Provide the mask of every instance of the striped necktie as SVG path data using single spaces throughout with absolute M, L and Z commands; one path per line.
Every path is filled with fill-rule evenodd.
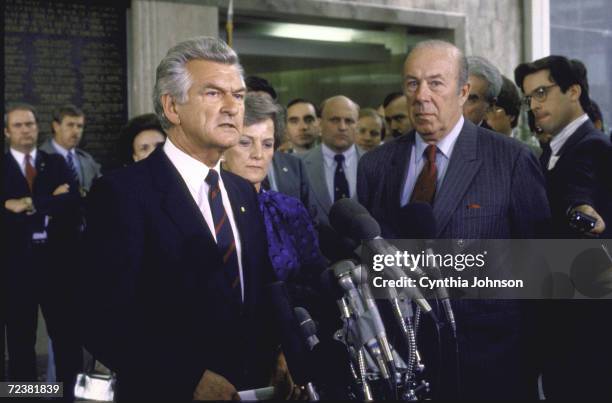
M 219 185 L 219 175 L 214 169 L 210 169 L 208 174 L 205 180 L 209 186 L 209 191 L 208 196 L 215 228 L 215 234 L 217 241 L 217 246 L 221 254 L 225 272 L 234 302 L 242 303 L 242 296 L 240 282 L 238 258 L 234 236 L 228 216 L 223 205 L 222 196 Z
M 80 183 L 80 179 L 74 162 L 74 158 L 72 153 L 73 152 L 69 151 L 66 158 L 67 164 L 71 172 L 73 181 L 77 183 Z

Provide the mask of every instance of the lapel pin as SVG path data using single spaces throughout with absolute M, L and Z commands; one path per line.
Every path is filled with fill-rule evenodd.
M 288 168 L 287 167 L 283 167 L 282 169 L 284 172 L 288 172 Z
M 245 213 L 246 211 L 245 207 L 241 206 L 240 209 L 241 213 Z

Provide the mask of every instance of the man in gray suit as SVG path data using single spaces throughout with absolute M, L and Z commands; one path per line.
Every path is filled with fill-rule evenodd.
M 47 139 L 40 147 L 41 150 L 51 154 L 59 154 L 64 157 L 68 166 L 80 185 L 80 191 L 82 196 L 86 195 L 91 187 L 93 180 L 101 176 L 100 166 L 93 158 L 90 154 L 81 149 L 77 148 L 82 137 L 85 121 L 85 117 L 83 111 L 73 105 L 63 105 L 54 112 L 52 124 L 53 134 L 52 138 Z
M 408 98 L 410 118 L 415 130 L 366 154 L 359 163 L 358 199 L 380 223 L 386 238 L 401 238 L 414 229 L 402 227 L 402 207 L 414 202 L 429 203 L 433 208 L 435 238 L 465 240 L 484 239 L 531 238 L 547 223 L 550 215 L 542 173 L 533 153 L 518 141 L 477 126 L 463 116 L 463 107 L 470 92 L 466 60 L 461 51 L 449 43 L 438 41 L 426 41 L 416 45 L 408 56 L 404 66 L 404 92 Z M 418 340 L 429 352 L 423 352 L 426 366 L 441 378 L 434 391 L 436 398 L 482 400 L 535 398 L 537 374 L 533 361 L 531 327 L 526 324 L 525 306 L 518 301 L 492 300 L 453 300 L 457 325 L 457 350 L 452 347 L 444 351 L 438 362 L 436 346 L 426 342 L 437 339 L 432 330 Z M 455 242 L 459 249 L 464 242 Z M 439 345 L 443 350 L 449 343 Z
M 339 199 L 345 197 L 356 198 L 357 170 L 357 164 L 363 153 L 355 144 L 356 131 L 359 111 L 359 106 L 347 97 L 339 95 L 329 98 L 323 102 L 321 110 L 321 129 L 322 143 L 304 155 L 303 159 L 311 186 L 313 203 L 317 210 L 316 215 L 319 225 L 329 225 L 328 214 L 333 203 Z
M 359 110 L 359 106 L 347 97 L 339 95 L 329 98 L 322 103 L 321 110 L 321 119 L 320 123 L 322 143 L 302 156 L 311 186 L 311 199 L 312 205 L 316 211 L 316 225 L 319 235 L 321 250 L 326 257 L 332 261 L 346 257 L 354 250 L 354 245 L 349 244 L 331 228 L 328 217 L 332 204 L 341 198 L 349 197 L 356 199 L 357 175 L 357 164 L 363 153 L 355 144 Z

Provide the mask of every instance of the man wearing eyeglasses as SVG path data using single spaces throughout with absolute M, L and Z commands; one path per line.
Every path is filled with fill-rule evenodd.
M 502 77 L 500 72 L 493 64 L 483 57 L 475 56 L 467 57 L 469 75 L 468 80 L 470 87 L 469 95 L 463 106 L 463 116 L 475 124 L 490 129 L 486 122 L 485 118 L 488 110 L 494 106 L 495 101 L 501 90 L 502 86 Z
M 568 214 L 578 210 L 596 218 L 596 225 L 586 236 L 609 237 L 611 204 L 610 181 L 606 164 L 609 164 L 611 147 L 609 139 L 595 128 L 585 112 L 590 104 L 586 67 L 581 62 L 561 56 L 549 56 L 530 63 L 521 64 L 515 70 L 515 81 L 525 95 L 523 101 L 534 115 L 536 125 L 553 137 L 545 147 L 540 159 L 547 183 L 547 191 L 551 208 L 553 237 L 576 238 L 581 236 L 570 228 Z M 612 377 L 612 344 L 612 328 L 607 319 L 612 311 L 612 305 L 610 300 L 585 301 L 557 300 L 545 305 L 546 326 L 542 335 L 544 340 L 555 339 L 555 343 L 545 343 L 543 351 L 542 385 L 546 398 L 567 400 L 597 398 L 612 395 L 612 389 L 609 382 Z M 590 267 L 584 267 L 586 274 L 597 265 L 594 260 Z
M 594 228 L 590 230 L 589 235 L 607 236 L 611 233 L 609 226 L 612 210 L 608 174 L 605 164 L 610 151 L 610 142 L 593 125 L 585 112 L 590 106 L 589 90 L 586 69 L 581 62 L 569 60 L 562 56 L 550 56 L 531 63 L 520 64 L 515 70 L 515 81 L 522 89 L 525 96 L 522 101 L 533 112 L 536 125 L 553 136 L 540 158 L 541 163 L 547 179 L 547 191 L 551 207 L 553 225 L 552 230 L 555 235 L 569 238 L 579 236 L 571 227 L 569 217 L 576 210 L 597 219 Z

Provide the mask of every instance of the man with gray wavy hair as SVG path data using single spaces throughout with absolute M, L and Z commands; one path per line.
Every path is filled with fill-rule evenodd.
M 468 68 L 469 74 L 468 81 L 470 85 L 470 90 L 468 98 L 463 107 L 463 115 L 473 123 L 483 127 L 485 117 L 488 110 L 493 106 L 502 86 L 502 77 L 500 71 L 489 61 L 483 57 L 475 56 L 467 57 Z
M 266 386 L 270 379 L 275 344 L 262 310 L 263 286 L 275 279 L 267 253 L 266 234 L 255 191 L 249 182 L 220 168 L 220 158 L 223 152 L 237 143 L 243 128 L 245 84 L 236 53 L 222 41 L 211 37 L 197 37 L 180 43 L 169 50 L 157 69 L 154 99 L 155 111 L 168 135 L 167 141 L 146 159 L 102 178 L 91 190 L 85 252 L 92 263 L 88 268 L 86 289 L 88 294 L 102 296 L 89 304 L 85 322 L 85 344 L 95 357 L 118 374 L 118 400 L 156 400 L 177 401 L 238 399 L 237 390 Z

